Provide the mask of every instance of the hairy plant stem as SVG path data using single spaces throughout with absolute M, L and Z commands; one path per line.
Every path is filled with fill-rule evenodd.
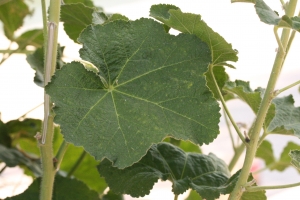
M 276 189 L 281 189 L 295 187 L 300 186 L 300 182 L 292 184 L 281 185 L 271 186 L 252 186 L 244 188 L 246 189 L 246 191 L 252 192 L 265 190 Z
M 76 170 L 79 166 L 80 164 L 83 160 L 86 155 L 86 151 L 85 152 L 84 149 L 82 153 L 76 162 L 70 170 L 67 175 L 68 178 L 71 177 L 71 176 Z
M 51 111 L 52 105 L 49 97 L 45 92 L 44 97 L 45 100 L 44 105 L 44 115 L 43 132 L 42 137 L 40 142 L 40 146 L 42 165 L 43 174 L 41 183 L 40 194 L 40 200 L 52 200 L 53 187 L 56 170 L 53 161 L 53 148 L 52 144 L 54 129 L 54 125 L 53 121 L 54 117 L 54 113 Z M 58 30 L 57 26 L 59 22 L 60 12 L 60 0 L 50 0 L 49 19 L 49 27 L 47 41 L 47 48 L 45 48 L 45 55 L 47 55 L 45 59 L 45 70 L 44 79 L 45 85 L 49 82 L 52 75 L 54 74 L 56 66 L 57 48 L 57 40 Z M 42 15 L 45 16 L 45 13 Z M 43 9 L 44 12 L 46 11 Z
M 5 49 L 1 49 L 0 52 L 0 53 L 5 54 L 14 54 L 12 53 L 17 54 L 17 53 L 22 54 L 29 54 L 35 52 L 31 50 L 22 49 L 24 50 L 16 49 L 18 50 L 7 49 L 3 50 Z
M 178 199 L 178 195 L 175 195 L 174 198 L 174 200 L 177 200 Z
M 249 175 L 253 160 L 255 156 L 258 145 L 260 133 L 262 127 L 268 110 L 272 100 L 274 97 L 274 89 L 278 78 L 281 71 L 282 66 L 286 57 L 286 53 L 285 52 L 289 38 L 289 30 L 284 29 L 282 33 L 281 39 L 281 43 L 283 50 L 280 48 L 277 53 L 274 63 L 272 71 L 269 79 L 265 93 L 258 111 L 256 120 L 255 120 L 253 129 L 251 130 L 250 137 L 250 144 L 246 148 L 246 153 L 244 163 L 238 180 L 234 189 L 230 195 L 229 200 L 239 200 L 243 193 L 243 189 L 247 181 Z M 297 0 L 291 0 L 287 9 L 288 13 L 287 14 L 288 16 L 292 16 L 294 12 L 297 2 Z M 293 9 L 289 8 L 293 6 Z
M 236 131 L 242 141 L 246 146 L 248 145 L 243 135 L 235 122 L 228 109 L 225 101 L 218 85 L 214 75 L 213 70 L 214 65 L 210 64 L 209 66 L 209 70 L 211 74 L 214 84 L 217 89 L 218 94 L 224 109 L 227 115 Z

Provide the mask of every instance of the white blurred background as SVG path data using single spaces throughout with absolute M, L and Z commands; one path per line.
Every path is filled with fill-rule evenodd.
M 238 79 L 250 81 L 252 89 L 266 86 L 276 53 L 277 44 L 273 32 L 273 27 L 262 23 L 257 16 L 253 4 L 243 3 L 230 4 L 230 0 L 187 0 L 183 1 L 173 0 L 94 0 L 95 4 L 104 8 L 105 12 L 122 14 L 133 20 L 142 17 L 149 17 L 149 10 L 152 4 L 166 3 L 178 6 L 184 12 L 201 14 L 202 18 L 208 25 L 225 38 L 233 47 L 239 51 L 239 61 L 234 64 L 236 69 L 225 69 L 232 80 Z M 1 118 L 3 122 L 18 118 L 31 109 L 43 102 L 43 90 L 33 83 L 34 72 L 26 61 L 24 55 L 19 54 L 12 56 L 0 66 L 0 106 Z M 31 178 L 22 174 L 22 169 L 12 168 L 4 171 L 0 177 L 0 198 L 15 195 L 26 189 L 31 182 Z M 300 74 L 300 43 L 299 34 L 297 34 L 276 87 L 278 89 L 299 80 Z M 221 133 L 213 143 L 200 147 L 205 154 L 212 152 L 229 163 L 233 155 L 233 151 L 225 122 L 223 117 L 219 125 Z M 273 185 L 300 182 L 300 175 L 294 168 L 290 167 L 282 173 L 266 170 L 258 175 L 260 185 Z M 246 124 L 250 126 L 254 118 L 254 114 L 246 104 L 238 100 L 228 101 L 228 106 L 235 120 Z M 174 198 L 171 192 L 171 185 L 167 182 L 159 182 L 152 191 L 151 194 L 139 199 L 150 200 L 159 199 L 170 200 Z M 79 45 L 74 44 L 63 31 L 62 23 L 60 25 L 59 42 L 66 47 L 64 53 L 68 61 L 78 57 Z M 20 34 L 24 30 L 42 27 L 42 22 L 40 1 L 34 0 L 30 4 L 35 10 L 35 14 L 31 17 L 27 18 L 23 28 L 19 30 Z M 290 188 L 290 189 L 267 191 L 268 200 L 298 200 L 300 188 Z M 273 145 L 277 159 L 288 141 L 293 141 L 300 144 L 300 140 L 295 137 L 274 135 L 266 137 Z M 295 106 L 300 106 L 300 96 L 297 86 L 279 95 L 283 96 L 293 94 L 295 101 Z M 264 0 L 271 8 L 283 14 L 279 0 Z M 9 43 L 3 34 L 2 23 L 0 29 L 0 49 L 6 49 Z M 41 107 L 27 115 L 29 117 L 43 119 L 43 108 Z M 255 160 L 255 165 L 259 168 L 264 168 L 262 160 Z M 239 162 L 236 171 L 242 166 L 243 155 Z M 180 198 L 185 199 L 183 194 Z M 135 199 L 130 197 L 126 199 Z

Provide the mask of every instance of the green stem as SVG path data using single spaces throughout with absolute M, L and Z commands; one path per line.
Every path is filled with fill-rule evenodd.
M 247 190 L 245 191 L 252 192 L 260 191 L 264 190 L 277 189 L 281 189 L 295 187 L 300 186 L 300 182 L 296 183 L 283 185 L 269 186 L 252 186 L 244 188 Z
M 281 89 L 277 91 L 276 92 L 276 96 L 285 91 L 286 90 L 287 90 L 299 84 L 300 84 L 300 80 L 298 81 L 297 81 Z
M 83 150 L 82 154 L 80 156 L 76 162 L 68 173 L 67 176 L 68 178 L 71 177 L 71 176 L 76 170 L 79 166 L 80 164 L 83 160 L 86 155 L 86 151 Z
M 175 195 L 174 198 L 174 200 L 178 200 L 178 195 Z
M 19 49 L 15 50 L 8 49 L 4 50 L 2 50 L 4 49 L 0 50 L 0 53 L 5 54 L 10 54 L 14 53 L 17 54 L 15 53 L 24 54 L 29 54 L 35 52 L 33 51 L 24 49 L 22 50 Z
M 53 163 L 53 149 L 52 144 L 54 129 L 54 125 L 53 121 L 54 117 L 54 113 L 51 111 L 52 105 L 50 98 L 45 92 L 44 95 L 44 100 L 45 98 L 44 107 L 44 119 L 42 139 L 41 138 L 40 147 L 42 164 L 43 174 L 41 183 L 40 194 L 40 200 L 52 200 L 52 194 L 53 190 L 54 180 L 56 169 Z M 58 30 L 57 25 L 59 24 L 60 10 L 60 0 L 50 0 L 49 17 L 49 21 L 50 19 L 47 41 L 47 47 L 45 50 L 45 55 L 47 55 L 45 59 L 45 68 L 44 79 L 45 85 L 49 82 L 52 75 L 54 74 L 56 66 L 57 48 L 57 40 Z M 42 15 L 45 16 L 45 13 Z
M 56 158 L 56 162 L 55 165 L 56 171 L 58 171 L 64 155 L 67 150 L 67 149 L 69 145 L 69 143 L 64 140 L 63 141 L 55 157 Z
M 228 109 L 225 101 L 216 81 L 213 71 L 213 67 L 214 67 L 211 63 L 209 66 L 209 70 L 211 74 L 214 84 L 217 89 L 218 94 L 224 109 L 227 115 L 230 120 L 236 131 L 243 143 L 247 146 L 248 144 L 245 140 L 243 135 L 240 131 L 240 130 L 235 122 Z
M 245 145 L 241 144 L 238 148 L 237 146 L 235 153 L 228 166 L 229 171 L 232 171 L 238 160 L 243 152 L 245 148 Z
M 243 188 L 247 181 L 255 154 L 258 147 L 258 143 L 260 134 L 260 131 L 262 127 L 268 110 L 272 100 L 274 97 L 274 89 L 282 67 L 286 55 L 284 51 L 287 46 L 287 42 L 289 38 L 289 31 L 287 35 L 286 29 L 284 29 L 281 38 L 281 43 L 283 47 L 283 50 L 279 49 L 276 56 L 271 74 L 268 83 L 266 90 L 259 109 L 257 115 L 254 125 L 253 129 L 251 131 L 250 144 L 247 148 L 244 163 L 239 178 L 234 189 L 229 198 L 229 200 L 239 200 L 243 192 Z M 294 6 L 297 0 L 291 0 L 289 4 L 288 10 L 290 13 L 293 9 L 290 8 L 290 6 Z M 287 13 L 288 17 L 289 16 L 294 14 Z
M 233 150 L 235 151 L 233 152 L 236 152 L 236 148 L 232 132 L 230 126 L 230 122 L 229 124 L 228 118 L 225 112 L 224 107 L 223 109 L 223 113 L 225 120 L 227 126 L 231 141 Z

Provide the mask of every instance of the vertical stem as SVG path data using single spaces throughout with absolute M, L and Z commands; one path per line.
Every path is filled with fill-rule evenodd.
M 281 37 L 281 41 L 284 51 L 280 49 L 277 53 L 267 87 L 263 98 L 255 121 L 254 126 L 251 132 L 250 144 L 246 148 L 246 154 L 243 167 L 240 174 L 238 181 L 234 189 L 229 198 L 229 200 L 239 200 L 243 192 L 243 188 L 247 181 L 249 175 L 253 160 L 255 156 L 258 145 L 259 138 L 260 134 L 260 131 L 262 127 L 268 110 L 272 100 L 274 97 L 274 89 L 282 67 L 286 55 L 284 52 L 287 46 L 289 38 L 289 33 L 284 29 Z M 289 6 L 294 6 L 294 11 L 297 3 L 297 0 L 291 0 L 287 9 L 289 12 L 293 11 Z M 294 14 L 289 13 L 287 13 L 288 17 Z
M 237 147 L 233 157 L 230 162 L 228 166 L 229 171 L 232 171 L 234 167 L 239 159 L 245 148 L 245 145 L 242 144 L 238 147 Z
M 40 143 L 41 158 L 42 164 L 43 174 L 41 184 L 40 200 L 52 200 L 52 194 L 53 190 L 54 178 L 56 172 L 55 167 L 53 163 L 53 150 L 52 143 L 54 128 L 53 120 L 54 118 L 54 114 L 51 110 L 52 104 L 49 96 L 45 92 L 44 97 L 45 100 L 44 105 L 44 119 L 42 139 Z M 45 85 L 49 82 L 52 75 L 54 74 L 56 66 L 57 48 L 57 42 L 58 30 L 57 26 L 59 22 L 60 12 L 60 0 L 50 0 L 49 19 L 49 27 L 47 41 L 47 48 L 45 54 L 46 55 L 45 62 L 45 70 L 44 79 Z
M 178 200 L 178 195 L 175 195 L 174 198 L 174 200 Z

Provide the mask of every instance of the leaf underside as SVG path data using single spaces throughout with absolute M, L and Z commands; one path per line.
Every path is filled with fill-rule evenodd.
M 159 179 L 171 181 L 173 183 L 172 188 L 173 193 L 177 195 L 181 194 L 190 188 L 198 192 L 202 198 L 209 200 L 216 199 L 222 194 L 227 194 L 231 192 L 238 178 L 238 173 L 231 177 L 226 164 L 220 159 L 213 154 L 206 155 L 194 153 L 186 153 L 179 148 L 168 143 L 160 143 L 152 146 L 146 155 L 137 163 L 125 169 L 120 169 L 113 167 L 111 162 L 106 159 L 99 164 L 98 169 L 101 175 L 104 176 L 109 186 L 114 192 L 124 194 L 124 193 L 129 194 L 134 197 L 143 196 L 149 193 L 155 182 Z
M 92 63 L 100 70 L 98 74 L 87 70 L 79 63 L 75 62 L 65 65 L 62 69 L 57 71 L 51 82 L 45 89 L 55 104 L 54 110 L 56 114 L 55 122 L 61 125 L 62 133 L 67 141 L 83 147 L 99 161 L 105 157 L 112 161 L 116 167 L 123 168 L 129 166 L 141 159 L 153 143 L 157 143 L 167 136 L 190 141 L 197 144 L 210 143 L 219 133 L 218 125 L 220 116 L 218 103 L 214 99 L 205 82 L 204 74 L 211 59 L 209 48 L 195 36 L 186 34 L 175 36 L 165 33 L 163 26 L 151 19 L 141 19 L 136 21 L 128 22 L 120 20 L 103 25 L 89 26 L 80 34 L 79 42 L 83 43 L 83 47 L 80 51 L 81 58 Z

